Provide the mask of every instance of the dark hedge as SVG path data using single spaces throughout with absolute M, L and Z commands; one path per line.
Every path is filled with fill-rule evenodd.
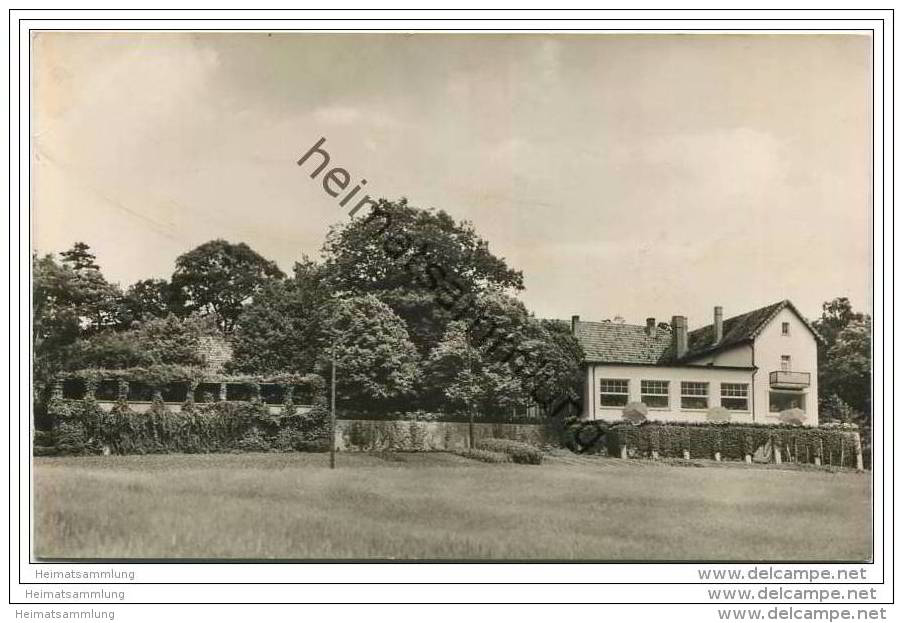
M 225 402 L 203 403 L 186 402 L 178 412 L 168 408 L 157 395 L 148 412 L 140 413 L 131 410 L 127 402 L 121 400 L 109 411 L 100 408 L 97 402 L 89 398 L 80 401 L 52 400 L 48 408 L 54 420 L 53 430 L 41 434 L 41 442 L 51 441 L 59 454 L 93 454 L 201 453 L 239 451 L 255 451 L 328 450 L 328 410 L 320 404 L 302 415 L 289 403 L 279 415 L 271 415 L 264 404 L 257 402 Z
M 574 421 L 565 426 L 563 444 L 576 452 L 592 453 L 604 451 L 611 456 L 619 456 L 621 447 L 626 446 L 629 456 L 651 457 L 654 450 L 663 458 L 681 458 L 686 449 L 692 458 L 713 459 L 716 451 L 720 452 L 722 460 L 743 460 L 747 454 L 752 455 L 761 447 L 771 444 L 781 448 L 783 462 L 814 463 L 816 457 L 820 457 L 823 465 L 856 467 L 857 433 L 843 430 L 783 425 L 724 423 L 673 423 L 647 422 L 637 425 L 626 423 L 609 424 L 599 421 Z

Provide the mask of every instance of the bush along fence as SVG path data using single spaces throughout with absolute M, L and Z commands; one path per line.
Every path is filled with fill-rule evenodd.
M 51 430 L 35 431 L 35 455 L 69 454 L 137 454 L 177 452 L 194 453 L 241 451 L 329 450 L 329 425 L 323 379 L 315 375 L 287 375 L 264 382 L 237 377 L 216 381 L 205 377 L 185 378 L 186 370 L 169 370 L 167 375 L 158 370 L 88 371 L 58 380 L 48 407 L 52 423 Z M 164 392 L 171 391 L 173 386 L 184 386 L 184 400 L 176 411 L 164 398 Z M 64 398 L 64 383 L 74 380 L 81 382 L 84 391 L 82 399 Z M 136 411 L 130 403 L 135 401 L 137 387 L 150 398 L 150 408 L 143 412 Z M 262 387 L 278 388 L 280 409 L 272 414 L 270 406 L 276 399 L 265 400 Z M 112 407 L 101 403 L 110 401 L 108 395 L 98 397 L 98 388 L 103 387 L 109 392 L 110 382 L 115 382 L 116 392 Z M 228 395 L 228 385 L 242 386 L 241 400 Z M 305 403 L 310 406 L 302 411 L 295 403 L 296 392 L 305 394 Z M 219 396 L 214 396 L 205 387 L 219 388 Z
M 833 428 L 817 428 L 800 426 L 739 423 L 673 423 L 645 422 L 633 424 L 627 422 L 610 424 L 600 421 L 572 421 L 564 429 L 564 445 L 578 452 L 600 453 L 623 458 L 690 458 L 769 463 L 791 462 L 856 468 L 863 470 L 862 446 L 858 432 Z
M 338 450 L 365 451 L 455 451 L 470 448 L 471 428 L 467 421 L 463 421 L 459 418 L 450 421 L 444 416 L 435 418 L 419 413 L 395 414 L 394 419 L 341 419 L 337 420 L 336 441 Z M 486 422 L 477 417 L 472 429 L 475 445 L 482 439 L 494 438 L 514 440 L 538 446 L 558 443 L 558 436 L 544 423 L 511 423 L 495 421 Z

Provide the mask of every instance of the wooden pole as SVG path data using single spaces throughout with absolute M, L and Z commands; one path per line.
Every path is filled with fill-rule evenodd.
M 474 408 L 473 401 L 468 399 L 467 403 L 468 417 L 468 449 L 474 449 Z M 473 379 L 473 366 L 471 345 L 469 336 L 465 330 L 464 336 L 465 340 L 465 350 L 468 372 L 471 383 Z
M 331 357 L 332 361 L 331 370 L 331 398 L 330 421 L 330 468 L 334 470 L 336 462 L 336 371 L 335 344 L 333 342 Z

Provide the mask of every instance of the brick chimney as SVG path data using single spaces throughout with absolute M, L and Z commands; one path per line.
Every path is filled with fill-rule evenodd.
M 646 320 L 646 334 L 651 337 L 654 337 L 656 333 L 656 323 L 654 317 L 647 317 Z
M 723 338 L 723 310 L 721 306 L 714 306 L 714 320 L 713 324 L 714 330 L 714 344 L 717 344 L 721 342 Z
M 571 330 L 572 334 L 576 334 L 576 328 L 577 324 L 580 320 L 580 316 L 578 315 L 572 315 L 571 320 Z
M 673 316 L 671 321 L 672 329 L 672 341 L 676 357 L 679 359 L 685 356 L 688 349 L 687 318 L 684 316 Z

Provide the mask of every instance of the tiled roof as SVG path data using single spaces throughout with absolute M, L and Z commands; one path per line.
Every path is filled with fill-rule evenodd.
M 657 328 L 653 335 L 648 335 L 645 326 L 620 324 L 608 322 L 589 322 L 579 321 L 576 326 L 576 336 L 585 351 L 587 361 L 603 363 L 617 363 L 659 365 L 677 364 L 669 330 Z M 723 338 L 718 344 L 714 344 L 714 327 L 710 324 L 688 333 L 688 352 L 679 362 L 687 362 L 705 354 L 740 344 L 753 339 L 764 326 L 782 309 L 789 308 L 802 320 L 818 339 L 822 339 L 811 325 L 787 299 L 723 321 Z
M 782 301 L 739 315 L 723 320 L 723 338 L 718 344 L 714 344 L 714 325 L 710 324 L 690 332 L 688 336 L 688 352 L 684 359 L 689 359 L 712 351 L 716 345 L 719 350 L 743 343 L 751 339 L 761 327 L 784 307 L 790 301 Z
M 611 323 L 613 322 L 587 322 L 579 321 L 576 325 L 576 337 L 584 350 L 587 361 L 617 363 L 652 364 L 659 363 L 671 344 L 671 331 L 658 328 L 653 335 L 647 335 L 645 326 Z
M 751 340 L 782 310 L 787 308 L 794 312 L 820 342 L 824 340 L 808 320 L 798 311 L 791 301 L 785 300 L 736 316 L 723 320 L 723 337 L 719 343 L 714 344 L 714 326 L 710 324 L 690 332 L 688 336 L 688 351 L 683 360 L 692 359 L 701 355 L 730 347 Z

